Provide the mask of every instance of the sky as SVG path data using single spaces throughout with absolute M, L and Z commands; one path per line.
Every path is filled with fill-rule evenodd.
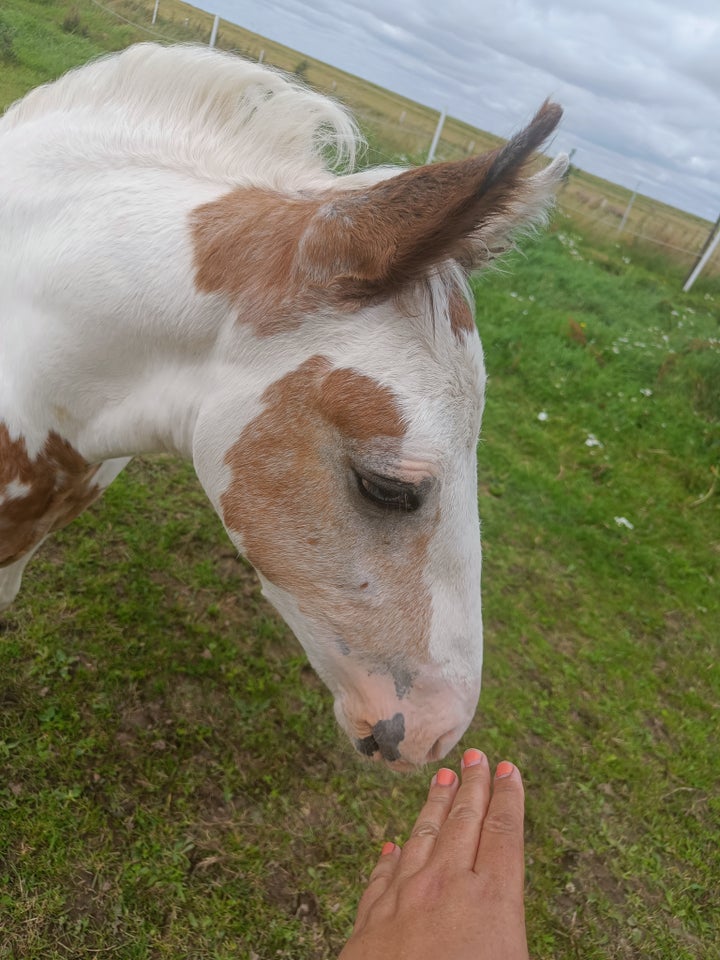
M 508 136 L 525 124 L 548 94 L 566 108 L 562 124 L 547 154 L 575 151 L 573 162 L 583 169 L 714 221 L 720 214 L 720 0 L 309 0 L 195 0 L 196 4 L 250 30 L 357 75 L 500 136 Z

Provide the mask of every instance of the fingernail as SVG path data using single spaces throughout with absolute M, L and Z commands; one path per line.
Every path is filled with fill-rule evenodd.
M 385 856 L 393 852 L 395 848 L 395 843 L 391 842 L 386 842 L 383 846 L 381 852 L 381 856 Z
M 482 751 L 472 748 L 465 751 L 462 760 L 462 766 L 465 768 L 479 764 L 484 760 L 485 756 Z
M 507 761 L 501 761 L 498 765 L 496 771 L 496 779 L 497 779 L 509 776 L 512 772 L 514 768 L 513 764 Z
M 443 786 L 448 786 L 454 784 L 456 777 L 455 772 L 447 768 L 441 768 L 436 775 L 437 779 L 436 780 L 437 784 Z

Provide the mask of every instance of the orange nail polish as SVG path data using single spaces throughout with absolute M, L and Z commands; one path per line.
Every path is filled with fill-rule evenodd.
M 463 768 L 465 768 L 476 765 L 482 762 L 484 758 L 484 754 L 479 750 L 472 748 L 465 751 L 463 755 L 462 762 Z
M 395 848 L 395 844 L 392 842 L 386 842 L 383 846 L 381 852 L 381 856 L 385 856 L 391 853 Z
M 437 784 L 443 786 L 447 786 L 451 785 L 455 782 L 456 776 L 454 772 L 447 768 L 441 768 L 437 774 Z
M 513 764 L 507 761 L 501 761 L 498 765 L 496 771 L 496 779 L 502 778 L 507 776 L 511 774 L 514 768 Z

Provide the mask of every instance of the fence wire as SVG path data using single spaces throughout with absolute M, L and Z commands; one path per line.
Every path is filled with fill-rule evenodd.
M 301 80 L 348 104 L 369 140 L 368 159 L 372 162 L 416 164 L 425 160 L 432 140 L 439 113 L 391 92 L 378 88 L 319 63 L 222 20 L 216 46 L 297 74 Z M 667 207 L 639 194 L 631 202 L 629 191 L 571 167 L 571 173 L 560 193 L 558 204 L 560 211 L 610 238 L 636 241 L 662 248 L 667 254 L 689 266 L 697 259 L 707 241 L 711 224 L 682 211 Z M 208 43 L 214 16 L 178 0 L 159 0 L 159 19 L 174 35 L 143 24 L 138 20 L 148 16 L 154 0 L 88 0 L 93 6 L 133 28 L 162 42 L 173 43 L 190 41 Z M 496 146 L 502 140 L 448 116 L 445 122 L 435 155 L 435 160 L 457 160 Z M 707 273 L 720 274 L 720 252 L 718 248 L 705 269 Z M 183 17 L 181 26 L 174 20 L 176 11 Z M 169 10 L 169 20 L 162 15 Z

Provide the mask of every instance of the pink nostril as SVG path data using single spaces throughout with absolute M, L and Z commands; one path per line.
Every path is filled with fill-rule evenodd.
M 428 754 L 426 762 L 433 762 L 441 759 L 455 746 L 466 728 L 464 724 L 455 727 L 436 740 Z

